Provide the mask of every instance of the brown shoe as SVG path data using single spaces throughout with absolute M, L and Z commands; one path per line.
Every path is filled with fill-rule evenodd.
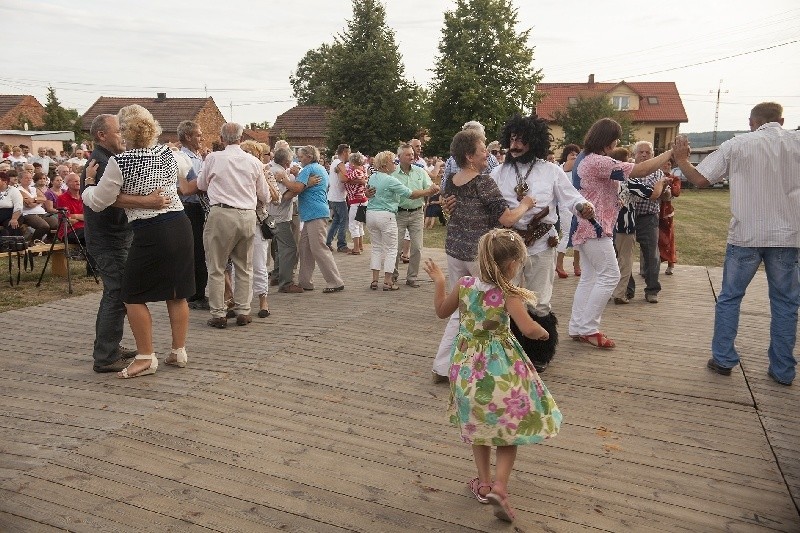
M 223 329 L 227 327 L 227 318 L 223 317 L 215 317 L 217 318 L 212 318 L 207 321 L 207 325 L 219 329 Z
M 120 357 L 120 359 L 129 359 L 135 357 L 138 353 L 136 349 L 132 349 L 119 345 L 117 353 Z
M 435 372 L 432 372 L 432 383 L 435 384 L 445 383 L 449 383 L 449 377 L 440 375 Z
M 344 253 L 348 254 L 352 252 L 352 249 L 348 247 L 342 247 L 344 248 L 339 248 L 337 251 L 340 253 Z
M 277 276 L 272 276 L 269 282 L 269 286 L 278 286 L 279 284 L 279 280 Z
M 251 323 L 252 322 L 252 318 L 249 314 L 247 315 L 241 314 L 236 317 L 236 322 L 237 326 L 246 326 L 246 325 Z
M 629 303 L 629 300 L 626 298 L 621 298 L 615 297 L 614 300 L 614 304 L 618 305 L 627 304 Z
M 304 289 L 298 285 L 294 284 L 289 284 L 280 288 L 278 292 L 283 293 L 298 294 L 304 292 Z

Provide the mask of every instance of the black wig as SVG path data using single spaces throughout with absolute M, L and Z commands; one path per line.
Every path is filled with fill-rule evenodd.
M 505 163 L 518 162 L 528 164 L 536 158 L 546 159 L 552 142 L 552 137 L 546 121 L 534 114 L 528 117 L 524 117 L 518 113 L 508 120 L 503 128 L 500 141 L 503 147 L 509 149 L 512 135 L 529 145 L 529 150 L 517 159 L 509 152 L 506 156 Z

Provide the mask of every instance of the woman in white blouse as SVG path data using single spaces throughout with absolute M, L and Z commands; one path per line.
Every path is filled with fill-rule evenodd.
M 190 224 L 177 193 L 178 173 L 187 174 L 192 165 L 182 153 L 171 151 L 168 146 L 155 144 L 162 130 L 149 111 L 137 104 L 121 108 L 118 114 L 121 134 L 126 144 L 126 151 L 110 158 L 98 185 L 86 188 L 82 195 L 84 204 L 94 211 L 101 211 L 114 203 L 120 194 L 146 196 L 159 188 L 170 203 L 162 209 L 125 209 L 134 234 L 125 269 L 121 293 L 136 342 L 138 354 L 130 365 L 117 375 L 122 379 L 154 374 L 159 364 L 153 349 L 152 321 L 147 302 L 166 301 L 172 332 L 172 350 L 165 360 L 165 364 L 184 367 L 187 361 L 185 344 L 188 328 L 188 307 L 186 298 L 194 294 L 193 241 Z M 87 184 L 92 184 L 97 165 L 90 165 L 87 169 Z

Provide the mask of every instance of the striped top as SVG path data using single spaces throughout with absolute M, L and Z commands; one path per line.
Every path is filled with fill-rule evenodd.
M 729 181 L 732 219 L 729 227 L 728 244 L 745 247 L 800 247 L 800 132 L 782 129 L 778 122 L 770 122 L 749 133 L 737 136 L 725 142 L 697 166 L 697 170 L 712 184 L 720 182 L 727 177 Z

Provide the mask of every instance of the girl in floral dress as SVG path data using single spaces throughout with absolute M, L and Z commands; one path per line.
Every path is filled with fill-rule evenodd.
M 478 476 L 467 483 L 479 503 L 491 503 L 495 508 L 494 514 L 502 520 L 513 521 L 516 516 L 508 501 L 507 487 L 519 444 L 537 443 L 558 433 L 562 417 L 554 400 L 510 330 L 509 317 L 513 318 L 525 336 L 536 340 L 547 340 L 548 332 L 527 314 L 526 303 L 535 304 L 535 294 L 511 283 L 527 256 L 527 250 L 520 236 L 511 230 L 495 228 L 479 239 L 477 259 L 481 277 L 461 277 L 450 294 L 446 295 L 444 273 L 431 259 L 426 260 L 425 269 L 435 284 L 434 306 L 438 317 L 447 318 L 458 308 L 460 312 L 460 327 L 452 348 L 450 373 L 451 399 L 448 411 L 451 423 L 460 427 L 462 441 L 472 445 Z M 492 446 L 496 446 L 496 465 L 494 482 L 491 475 L 490 456 Z

